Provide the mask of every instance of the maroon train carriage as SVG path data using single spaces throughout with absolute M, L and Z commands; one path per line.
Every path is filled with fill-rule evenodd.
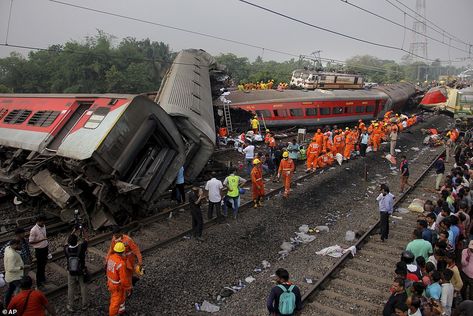
M 390 85 L 376 87 L 366 90 L 322 90 L 318 89 L 313 91 L 293 90 L 285 90 L 281 91 L 273 90 L 233 91 L 226 98 L 232 102 L 231 107 L 245 110 L 254 113 L 263 118 L 267 127 L 302 126 L 308 126 L 345 123 L 353 122 L 359 120 L 372 120 L 383 116 L 387 111 L 392 110 L 398 112 L 402 110 L 408 101 L 415 93 L 414 85 L 407 83 L 399 83 Z

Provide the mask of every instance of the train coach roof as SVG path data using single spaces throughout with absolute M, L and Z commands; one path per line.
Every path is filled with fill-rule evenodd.
M 80 99 L 85 98 L 89 99 L 104 98 L 125 99 L 129 99 L 134 97 L 137 95 L 127 94 L 34 94 L 25 93 L 21 94 L 0 94 L 0 98 L 68 98 L 66 99 L 76 98 Z
M 273 90 L 253 90 L 248 92 L 238 91 L 231 92 L 227 97 L 228 100 L 232 101 L 232 105 L 239 105 L 259 103 L 270 102 L 280 102 L 303 101 L 326 100 L 346 100 L 357 99 L 361 100 L 370 99 L 381 99 L 386 98 L 385 94 L 376 90 L 324 90 L 318 89 L 313 91 L 295 90 L 285 90 L 281 91 Z

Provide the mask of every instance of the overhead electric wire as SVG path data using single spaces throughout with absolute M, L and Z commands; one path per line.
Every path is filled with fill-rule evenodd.
M 13 0 L 11 0 L 9 10 L 8 22 L 7 27 L 5 40 L 5 44 L 8 44 L 8 40 L 10 28 L 11 16 L 12 14 Z
M 350 2 L 347 0 L 340 0 L 340 1 L 356 8 L 362 11 L 377 17 L 381 19 L 408 30 L 415 33 L 425 36 L 427 38 L 439 43 L 456 49 L 460 51 L 468 53 L 468 51 L 450 44 L 451 43 L 446 43 L 441 40 L 420 32 L 412 28 L 407 27 L 393 20 L 381 15 L 362 7 Z
M 367 40 L 354 36 L 349 35 L 336 31 L 307 22 L 302 20 L 274 10 L 245 0 L 237 0 L 237 1 L 270 13 L 301 24 L 317 29 L 324 31 L 343 37 L 351 39 L 357 41 L 372 45 L 391 49 L 404 52 L 415 57 L 428 61 L 433 62 L 437 60 L 427 58 L 414 53 L 408 51 L 401 47 L 398 47 L 391 45 L 375 42 Z
M 431 29 L 437 33 L 448 38 L 454 39 L 456 42 L 464 44 L 468 46 L 472 45 L 464 41 L 440 27 L 431 21 L 421 15 L 400 1 L 398 0 L 393 0 L 395 1 L 406 8 L 411 11 L 422 19 L 429 22 L 432 25 L 436 27 L 429 26 L 423 21 L 409 13 L 393 3 L 393 2 L 389 0 L 384 0 L 400 11 L 412 18 L 418 22 L 423 23 L 425 23 L 427 27 Z M 445 34 L 449 35 L 450 36 L 445 36 Z

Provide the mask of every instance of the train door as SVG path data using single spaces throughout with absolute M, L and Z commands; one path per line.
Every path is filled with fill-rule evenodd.
M 380 100 L 376 100 L 375 102 L 375 106 L 373 116 L 373 118 L 377 118 L 379 113 L 380 113 Z
M 56 151 L 59 147 L 64 139 L 74 127 L 77 123 L 82 117 L 85 112 L 93 105 L 93 101 L 88 101 L 84 102 L 78 102 L 78 105 L 71 115 L 70 113 L 69 118 L 65 118 L 67 121 L 61 128 L 58 133 L 54 136 L 53 140 L 49 143 L 46 149 L 50 151 Z

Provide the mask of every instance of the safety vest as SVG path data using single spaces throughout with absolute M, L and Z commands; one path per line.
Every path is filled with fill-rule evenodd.
M 251 125 L 253 129 L 257 129 L 259 125 L 259 121 L 256 119 L 252 119 L 251 121 Z
M 227 195 L 230 197 L 238 197 L 239 195 L 239 176 L 233 175 L 231 175 L 227 177 L 228 185 L 227 183 L 228 190 Z
M 306 150 L 307 149 L 301 148 L 299 152 L 300 152 L 300 159 L 302 160 L 306 160 L 307 156 L 306 155 Z
M 308 150 L 309 154 L 319 154 L 317 153 L 321 150 L 320 149 L 319 145 L 315 142 L 311 142 L 308 147 Z

